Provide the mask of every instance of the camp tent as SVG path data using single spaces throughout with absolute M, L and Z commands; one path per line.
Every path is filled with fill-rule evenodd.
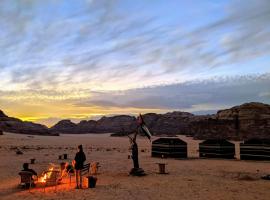
M 243 160 L 270 160 L 270 140 L 268 139 L 249 139 L 251 140 L 244 141 L 244 142 L 240 144 L 240 158 Z
M 215 158 L 222 158 L 233 159 L 235 156 L 235 145 L 232 143 L 224 139 L 208 139 L 210 140 L 205 140 L 205 141 L 200 143 L 199 146 L 199 151 L 200 157 Z
M 152 142 L 152 157 L 160 157 L 165 156 L 163 157 L 180 158 L 187 158 L 187 143 L 184 141 L 178 138 L 174 137 L 168 138 L 170 137 L 165 137 L 157 139 L 156 140 Z

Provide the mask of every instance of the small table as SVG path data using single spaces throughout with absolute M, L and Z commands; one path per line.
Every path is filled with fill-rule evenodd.
M 158 164 L 159 168 L 159 174 L 168 174 L 165 169 L 165 166 L 168 164 L 166 163 L 155 163 Z

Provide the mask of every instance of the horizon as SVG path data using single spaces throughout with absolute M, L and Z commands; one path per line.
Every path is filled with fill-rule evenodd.
M 165 2 L 160 0 L 154 1 L 147 1 L 96 0 L 44 1 L 38 0 L 14 1 L 2 0 L 0 4 L 0 52 L 0 108 L 9 116 L 50 126 L 63 119 L 70 119 L 74 121 L 96 119 L 100 117 L 120 114 L 135 115 L 139 113 L 163 113 L 175 111 L 210 114 L 222 109 L 228 108 L 248 102 L 259 102 L 270 104 L 270 30 L 269 26 L 270 16 L 270 2 L 266 0 L 257 0 L 237 1 L 227 0 L 211 1 L 211 0 L 191 2 L 187 0 Z
M 174 110 L 163 113 L 153 113 L 147 112 L 149 113 L 128 114 L 120 114 L 122 113 L 117 114 L 103 115 L 87 118 L 81 119 L 76 118 L 72 119 L 73 118 L 60 119 L 53 124 L 39 123 L 43 125 L 44 125 L 49 128 L 50 128 L 59 123 L 60 121 L 65 120 L 70 120 L 72 123 L 77 124 L 78 124 L 83 121 L 88 121 L 92 120 L 97 121 L 104 117 L 110 117 L 121 116 L 121 115 L 137 117 L 140 114 L 144 115 L 147 114 L 160 114 L 162 115 L 177 112 L 193 114 L 195 116 L 202 116 L 215 115 L 220 111 L 233 108 L 233 107 L 240 106 L 244 104 L 255 103 L 264 104 L 266 103 L 258 102 L 246 102 L 240 105 L 235 105 L 231 107 L 221 109 L 221 110 L 214 111 L 210 111 L 205 113 L 204 111 L 200 112 L 189 112 L 178 110 Z M 1 111 L 9 117 L 13 117 L 15 116 L 10 116 L 2 110 L 0 108 L 0 112 Z M 32 122 L 36 123 L 34 121 L 26 120 L 24 121 L 27 122 Z M 270 104 L 265 104 L 268 105 Z

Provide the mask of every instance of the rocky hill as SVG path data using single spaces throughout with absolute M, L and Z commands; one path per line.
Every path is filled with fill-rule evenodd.
M 105 117 L 105 116 L 98 120 L 97 121 L 91 120 L 88 121 L 84 120 L 77 124 L 74 123 L 69 120 L 62 120 L 60 121 L 50 129 L 52 132 L 59 133 L 75 134 L 96 133 L 124 133 L 129 132 L 127 133 L 134 131 L 136 128 L 136 118 L 132 116 L 124 115 L 119 115 L 117 116 L 109 117 Z
M 69 120 L 64 120 L 60 121 L 49 130 L 58 133 L 82 134 L 85 133 L 116 133 L 116 135 L 124 135 L 127 133 L 131 133 L 135 131 L 137 125 L 135 116 L 121 115 L 117 116 L 109 117 L 103 117 L 95 122 L 94 120 L 86 121 L 84 120 L 77 124 L 74 123 Z M 143 116 L 144 120 L 148 127 L 154 135 L 166 135 L 187 134 L 190 132 L 189 130 L 191 122 L 204 119 L 210 116 L 196 116 L 190 113 L 184 112 L 178 112 L 177 111 L 164 114 L 148 113 Z
M 16 118 L 14 118 L 7 116 L 4 112 L 0 110 L 0 132 L 3 131 L 17 133 L 25 134 L 42 135 L 58 135 L 56 134 L 51 132 L 46 126 L 39 124 L 38 124 L 31 122 L 26 122 Z
M 230 139 L 261 138 L 270 138 L 270 105 L 260 103 L 256 103 L 248 103 L 228 109 L 219 111 L 213 115 L 204 115 L 198 116 L 185 112 L 173 112 L 162 114 L 150 113 L 143 115 L 144 120 L 151 131 L 154 135 L 169 135 L 184 134 L 193 136 L 198 139 L 221 138 Z M 99 120 L 81 121 L 80 123 L 76 124 L 68 120 L 63 120 L 59 122 L 51 128 L 51 131 L 58 133 L 72 133 L 76 134 L 87 133 L 116 133 L 116 135 L 124 135 L 133 132 L 136 128 L 136 118 L 132 116 L 122 115 L 111 117 L 103 117 Z
M 155 135 L 170 135 L 183 134 L 192 136 L 197 139 L 210 139 L 214 138 L 231 139 L 262 138 L 270 138 L 270 105 L 261 103 L 252 102 L 233 107 L 229 109 L 221 110 L 213 115 L 194 115 L 190 113 L 177 111 L 164 114 L 148 113 L 142 116 L 151 132 Z M 99 133 L 114 133 L 117 135 L 123 135 L 134 132 L 136 129 L 136 118 L 133 116 L 121 115 L 110 117 L 103 117 L 98 120 L 84 120 L 79 123 L 74 123 L 69 120 L 64 120 L 60 121 L 50 129 L 42 125 L 30 122 L 24 122 L 18 119 L 6 116 L 1 110 L 0 113 L 0 130 L 18 133 L 48 135 L 63 133 L 70 134 Z
M 270 105 L 256 102 L 250 102 L 252 103 L 247 103 L 227 109 L 218 111 L 216 115 L 209 118 L 190 123 L 190 131 L 193 136 L 198 139 L 219 138 L 236 139 L 259 138 L 270 138 Z

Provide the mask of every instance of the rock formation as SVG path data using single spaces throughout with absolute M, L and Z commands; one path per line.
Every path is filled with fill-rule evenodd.
M 50 129 L 52 132 L 59 133 L 68 133 L 66 134 L 72 133 L 76 133 L 75 130 L 77 126 L 78 125 L 74 123 L 69 120 L 61 120 Z
M 151 132 L 155 135 L 172 135 L 181 134 L 190 135 L 197 139 L 213 139 L 217 138 L 222 139 L 240 139 L 240 140 L 248 138 L 270 138 L 270 105 L 259 103 L 247 103 L 242 105 L 219 111 L 214 115 L 205 115 L 197 116 L 190 113 L 177 111 L 163 114 L 150 113 L 143 115 L 144 120 Z M 88 121 L 84 120 L 77 124 L 67 120 L 60 121 L 50 129 L 42 125 L 29 122 L 24 122 L 18 119 L 8 117 L 0 110 L 0 129 L 11 132 L 46 135 L 63 133 L 72 134 L 95 133 L 114 133 L 117 135 L 123 135 L 134 132 L 137 126 L 135 116 L 121 115 L 110 117 L 103 117 L 97 121 L 93 120 Z
M 50 129 L 54 132 L 65 133 L 72 133 L 76 134 L 83 133 L 118 133 L 115 135 L 122 135 L 127 133 L 131 133 L 135 131 L 137 125 L 135 116 L 121 115 L 117 116 L 109 117 L 103 117 L 95 122 L 94 120 L 86 121 L 84 120 L 77 124 L 74 123 L 69 120 L 63 120 L 59 122 L 54 126 Z M 189 125 L 190 121 L 194 118 L 194 115 L 189 113 L 183 112 L 171 112 L 173 113 L 160 114 L 150 113 L 143 115 L 144 120 L 151 132 L 156 135 L 164 134 L 171 135 L 180 134 L 184 134 L 188 132 Z
M 197 139 L 232 139 L 261 138 L 270 138 L 270 105 L 259 103 L 248 103 L 228 109 L 219 111 L 214 115 L 206 115 L 196 116 L 190 113 L 184 112 L 174 112 L 163 114 L 150 113 L 143 115 L 144 120 L 148 127 L 154 135 L 172 135 L 181 134 L 190 135 Z M 64 133 L 117 133 L 113 135 L 124 135 L 135 131 L 136 127 L 136 118 L 131 116 L 123 115 L 111 117 L 103 117 L 99 120 L 81 121 L 78 125 L 68 120 L 62 120 L 50 129 L 55 132 Z
M 50 130 L 45 126 L 40 124 L 38 124 L 31 122 L 26 122 L 16 118 L 8 117 L 8 116 L 4 114 L 4 112 L 0 110 L 0 130 L 8 132 L 18 133 L 27 134 L 46 135 L 55 135 L 57 134 L 52 134 Z
M 151 131 L 152 132 L 157 135 L 166 134 L 172 135 L 181 134 L 186 134 L 188 131 L 189 125 L 192 120 L 194 117 L 194 115 L 190 113 L 184 112 L 175 112 L 177 111 L 169 113 L 163 114 L 159 114 L 151 113 L 143 115 L 144 120 L 148 127 Z
M 61 133 L 74 134 L 95 133 L 129 133 L 135 130 L 136 128 L 136 118 L 131 116 L 125 115 L 118 115 L 120 116 L 107 117 L 103 117 L 97 121 L 91 120 L 88 121 L 84 120 L 77 124 L 74 123 L 69 120 L 64 120 L 60 121 L 55 125 L 51 128 L 51 131 Z
M 251 102 L 252 103 L 247 103 L 227 109 L 218 111 L 215 117 L 198 121 L 190 124 L 191 134 L 196 138 L 200 139 L 217 138 L 236 139 L 261 138 L 270 138 L 270 105 L 261 103 Z

